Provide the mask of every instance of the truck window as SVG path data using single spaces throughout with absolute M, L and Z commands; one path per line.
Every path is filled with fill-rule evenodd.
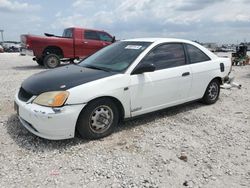
M 84 37 L 85 39 L 94 40 L 100 40 L 100 39 L 96 31 L 85 31 L 84 33 Z
M 73 36 L 73 30 L 70 28 L 66 29 L 65 29 L 63 33 L 62 37 L 68 38 L 72 38 Z
M 99 32 L 99 36 L 101 41 L 112 42 L 112 37 L 110 37 L 107 33 L 101 32 Z

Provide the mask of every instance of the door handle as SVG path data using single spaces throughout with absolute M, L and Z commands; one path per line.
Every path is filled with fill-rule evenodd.
M 186 72 L 182 74 L 183 77 L 186 76 L 190 75 L 190 72 Z
M 82 42 L 85 44 L 88 44 L 88 42 L 86 41 Z

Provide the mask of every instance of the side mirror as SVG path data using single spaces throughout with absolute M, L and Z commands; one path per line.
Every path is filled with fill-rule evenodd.
M 133 70 L 132 75 L 137 74 L 141 74 L 145 72 L 151 72 L 155 71 L 156 68 L 154 64 L 142 64 L 140 65 L 134 69 L 134 72 Z

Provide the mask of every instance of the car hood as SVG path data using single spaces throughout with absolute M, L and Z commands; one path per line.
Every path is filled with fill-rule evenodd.
M 66 66 L 38 73 L 31 76 L 24 81 L 21 86 L 25 91 L 33 95 L 38 95 L 45 92 L 51 91 L 55 91 L 66 90 L 79 85 L 96 80 L 107 77 L 117 74 L 117 73 L 94 69 L 87 68 L 76 65 L 68 65 L 70 66 Z

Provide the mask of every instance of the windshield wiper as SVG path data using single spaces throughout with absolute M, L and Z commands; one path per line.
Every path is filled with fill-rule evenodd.
M 94 66 L 92 65 L 84 65 L 84 67 L 92 69 L 101 70 L 108 72 L 112 71 L 111 70 L 106 68 Z

